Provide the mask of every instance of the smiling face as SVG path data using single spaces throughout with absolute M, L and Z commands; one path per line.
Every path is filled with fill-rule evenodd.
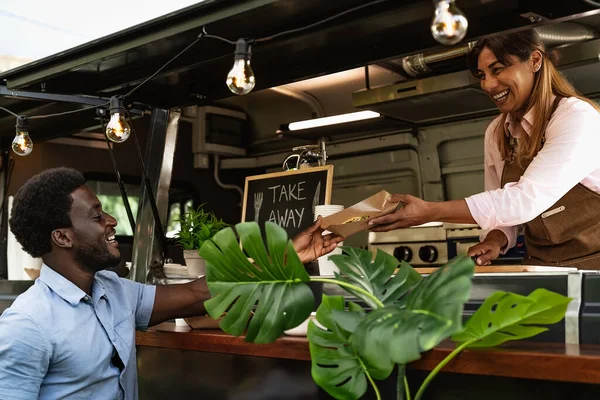
M 87 270 L 94 272 L 117 266 L 120 262 L 121 256 L 115 237 L 117 222 L 113 217 L 102 210 L 102 206 L 96 195 L 86 186 L 81 186 L 70 194 L 73 200 L 70 212 L 73 236 L 73 248 L 75 252 L 75 259 Z
M 532 52 L 531 56 L 528 60 L 522 61 L 518 58 L 514 56 L 509 56 L 511 61 L 504 64 L 498 60 L 496 56 L 488 47 L 484 47 L 479 54 L 478 61 L 478 69 L 477 73 L 481 83 L 481 88 L 490 96 L 502 113 L 515 113 L 520 119 L 524 114 L 530 98 L 535 80 L 535 75 L 541 64 L 542 54 L 538 51 Z

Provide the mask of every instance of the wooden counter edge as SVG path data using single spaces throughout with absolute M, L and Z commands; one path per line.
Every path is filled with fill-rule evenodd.
M 600 346 L 586 345 L 567 345 L 556 343 L 524 342 L 513 342 L 497 348 L 465 350 L 444 368 L 442 372 L 547 380 L 583 383 L 600 383 Z M 270 344 L 259 345 L 245 342 L 243 337 L 234 337 L 218 330 L 197 330 L 191 331 L 187 328 L 180 328 L 171 323 L 152 328 L 145 332 L 136 332 L 136 346 L 156 347 L 229 354 L 310 361 L 310 353 L 307 338 L 291 337 L 285 336 Z M 454 349 L 453 342 L 444 342 L 439 346 L 423 355 L 421 359 L 409 364 L 409 369 L 430 371 Z
M 245 342 L 243 337 L 237 337 L 229 335 L 219 330 L 194 330 L 175 328 L 173 323 L 170 327 L 162 323 L 158 328 L 151 328 L 145 332 L 136 331 L 136 346 L 142 346 L 155 347 L 231 354 L 275 358 L 303 360 L 310 360 L 310 354 L 306 338 L 283 337 L 273 343 L 261 345 Z

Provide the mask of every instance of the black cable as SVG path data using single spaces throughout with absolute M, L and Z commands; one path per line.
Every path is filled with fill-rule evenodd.
M 208 34 L 206 30 L 206 26 L 202 26 L 202 32 L 198 35 L 198 39 L 206 38 L 210 38 L 219 40 L 225 42 L 229 44 L 234 45 L 236 44 L 236 42 L 217 35 Z
M 375 0 L 370 2 L 362 4 L 334 15 L 306 26 L 285 31 L 266 37 L 254 40 L 257 43 L 266 42 L 285 35 L 301 32 L 305 30 L 308 30 L 325 23 L 345 15 L 376 4 L 383 3 L 389 0 Z
M 201 33 L 196 39 L 177 54 L 160 67 L 156 72 L 147 78 L 135 87 L 122 97 L 126 98 L 132 94 L 147 82 L 153 78 L 172 62 L 194 45 L 203 38 Z
M 216 39 L 227 43 L 233 45 L 235 45 L 235 42 L 225 38 L 219 36 L 207 34 L 205 34 L 200 37 L 202 37 Z
M 144 185 L 146 190 L 155 222 L 155 235 L 158 241 L 159 247 L 163 256 L 163 260 L 170 258 L 167 246 L 166 238 L 153 192 L 153 187 L 148 177 L 144 161 L 135 130 L 131 128 L 132 134 L 137 151 L 140 160 Z M 127 111 L 126 113 L 131 127 L 131 119 L 129 113 Z
M 19 115 L 6 108 L 2 107 L 0 107 L 0 110 L 2 110 L 16 117 L 20 116 Z
M 50 118 L 52 117 L 71 114 L 80 112 L 88 110 L 95 109 L 108 106 L 110 104 L 108 101 L 107 103 L 99 105 L 92 106 L 86 107 L 79 109 L 62 112 L 55 113 L 51 114 L 39 115 L 29 117 L 27 118 L 31 120 L 38 119 Z
M 102 134 L 105 138 L 109 151 L 110 156 L 113 166 L 124 205 L 125 206 L 130 225 L 131 227 L 132 235 L 135 235 L 135 221 L 129 201 L 128 196 L 120 175 L 120 171 L 118 169 L 114 155 L 113 147 L 105 132 L 104 118 L 101 118 L 101 124 Z

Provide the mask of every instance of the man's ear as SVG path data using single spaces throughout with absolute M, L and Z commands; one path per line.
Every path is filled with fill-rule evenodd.
M 57 247 L 68 248 L 73 248 L 73 237 L 71 229 L 62 229 L 57 229 L 51 232 L 51 236 L 52 240 Z

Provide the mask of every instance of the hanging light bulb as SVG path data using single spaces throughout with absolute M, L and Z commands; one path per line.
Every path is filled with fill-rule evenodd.
M 26 116 L 18 116 L 16 124 L 16 133 L 15 137 L 12 142 L 12 149 L 14 153 L 20 156 L 25 156 L 29 155 L 32 151 L 33 147 L 33 142 L 29 135 L 28 128 L 29 130 L 29 123 Z
M 233 68 L 229 71 L 226 82 L 227 86 L 232 93 L 239 95 L 243 95 L 248 93 L 255 87 L 255 77 L 250 64 L 251 53 L 250 44 L 245 39 L 239 39 L 236 44 L 236 49 L 234 55 L 234 63 Z
M 109 140 L 115 143 L 122 143 L 128 139 L 131 133 L 131 129 L 124 116 L 124 108 L 122 100 L 116 96 L 112 96 L 110 99 L 110 104 L 109 108 L 111 116 L 109 122 L 106 127 L 106 135 Z
M 434 38 L 437 42 L 446 45 L 453 45 L 459 42 L 465 37 L 468 26 L 468 20 L 462 12 L 456 5 L 454 0 L 434 0 L 436 7 L 434 17 L 431 26 L 431 31 Z

